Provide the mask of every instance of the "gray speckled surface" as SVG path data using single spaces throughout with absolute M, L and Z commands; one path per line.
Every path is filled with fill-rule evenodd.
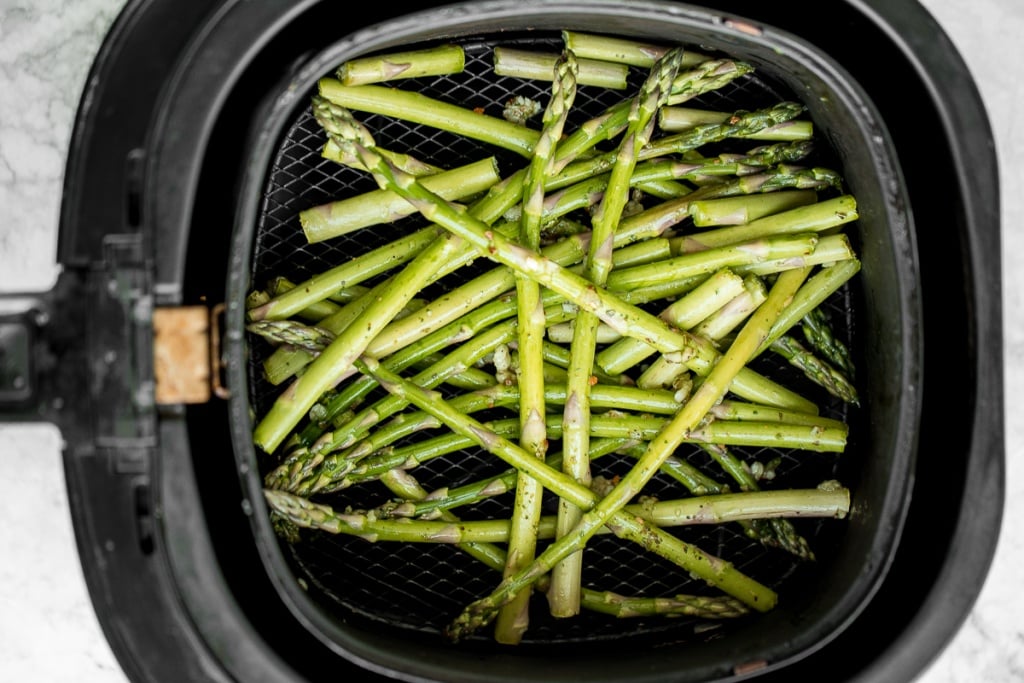
M 92 58 L 123 0 L 0 0 L 0 292 L 47 290 L 56 275 L 54 256 L 63 164 L 75 110 Z M 53 427 L 4 427 L 0 427 L 0 451 L 6 483 L 0 510 L 0 681 L 123 683 L 125 679 L 100 630 L 87 595 L 71 529 L 60 458 L 60 435 Z M 1024 247 L 1024 124 L 1024 4 L 1011 0 L 979 0 L 966 4 L 950 0 L 921 0 L 941 22 L 973 71 L 990 112 L 1001 162 L 1006 372 L 1006 396 L 1017 397 L 1024 386 L 1024 271 L 1009 260 Z M 1024 528 L 1013 523 L 1004 525 L 994 564 L 975 607 L 954 641 L 919 679 L 919 683 L 1008 683 L 1024 680 L 1024 591 L 1020 590 L 1019 566 L 1024 562 Z M 1007 520 L 1024 519 L 1024 421 L 1014 401 L 1007 413 Z

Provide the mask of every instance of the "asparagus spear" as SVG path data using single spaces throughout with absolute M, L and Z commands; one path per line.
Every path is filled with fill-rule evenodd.
M 496 46 L 493 50 L 493 63 L 494 73 L 500 76 L 528 79 L 551 81 L 561 54 Z M 574 54 L 574 60 L 578 65 L 577 81 L 579 85 L 586 85 L 618 90 L 627 88 L 628 67 L 624 65 L 584 58 L 578 60 Z
M 774 236 L 813 232 L 820 233 L 859 219 L 855 198 L 849 194 L 838 197 L 810 204 L 767 216 L 742 225 L 714 229 L 681 236 L 671 239 L 670 244 L 675 255 L 697 252 Z
M 415 213 L 415 209 L 393 192 L 382 190 L 375 190 L 315 206 L 299 212 L 299 221 L 307 241 L 311 244 L 328 240 L 369 226 L 392 222 Z M 490 157 L 422 178 L 424 185 L 447 200 L 459 200 L 478 195 L 491 187 L 500 180 L 497 163 L 494 157 Z M 321 99 L 315 106 L 335 106 Z
M 784 358 L 791 364 L 798 368 L 810 379 L 833 395 L 848 403 L 855 405 L 859 404 L 858 394 L 855 387 L 843 373 L 825 361 L 817 357 L 792 336 L 788 335 L 782 335 L 773 341 L 769 348 Z
M 465 55 L 462 47 L 458 45 L 440 45 L 423 49 L 396 52 L 380 55 L 349 59 L 338 68 L 336 76 L 345 85 L 360 85 L 384 82 L 400 79 L 453 74 L 463 71 L 465 64 Z
M 659 112 L 658 123 L 660 129 L 667 132 L 677 132 L 701 125 L 721 123 L 729 119 L 731 113 L 703 110 L 689 107 L 674 106 L 664 108 Z M 757 140 L 780 141 L 798 141 L 811 139 L 813 135 L 813 123 L 809 121 L 790 121 L 775 125 L 754 133 L 742 134 L 737 136 Z
M 727 494 L 627 505 L 622 512 L 659 528 L 729 523 L 737 521 L 792 517 L 822 518 L 844 518 L 849 510 L 849 490 L 839 487 L 827 489 L 796 489 Z M 332 533 L 358 536 L 369 542 L 400 542 L 461 544 L 470 542 L 505 543 L 509 540 L 511 524 L 507 519 L 476 521 L 385 519 L 357 510 L 338 512 L 328 504 L 316 503 L 297 495 L 271 489 L 264 489 L 264 496 L 272 510 L 298 526 Z M 549 515 L 538 522 L 538 536 L 545 540 L 555 536 L 555 518 Z M 614 533 L 613 527 L 602 527 L 595 534 Z
M 311 322 L 318 322 L 338 312 L 341 308 L 335 301 L 342 299 L 340 298 L 333 300 L 329 299 L 313 302 L 305 308 L 295 313 L 295 317 Z M 282 276 L 278 276 L 271 279 L 268 283 L 266 290 L 267 298 L 256 301 L 247 302 L 247 310 L 258 307 L 283 294 L 295 288 L 295 283 Z M 335 295 L 345 292 L 354 291 L 359 285 L 347 288 L 335 293 Z
M 600 592 L 584 588 L 581 593 L 581 606 L 592 611 L 600 612 L 619 618 L 650 616 L 656 614 L 661 614 L 677 616 L 683 615 L 710 619 L 739 617 L 750 611 L 739 602 L 726 596 L 710 596 L 678 595 L 665 598 L 643 598 L 623 596 L 610 591 Z
M 679 47 L 668 51 L 655 63 L 632 104 L 626 130 L 617 148 L 614 162 L 603 197 L 592 218 L 593 229 L 584 275 L 596 287 L 604 287 L 612 267 L 613 235 L 629 196 L 629 180 L 633 174 L 640 149 L 646 145 L 653 131 L 655 113 L 666 102 L 680 68 L 683 52 Z M 563 470 L 582 484 L 589 485 L 590 475 L 588 459 L 591 373 L 596 350 L 596 334 L 600 320 L 594 313 L 582 309 L 574 322 L 574 334 L 571 346 L 567 388 L 569 393 L 564 410 L 563 443 Z M 554 566 L 548 595 L 549 607 L 553 616 L 563 618 L 579 613 L 579 591 L 582 568 L 582 552 L 575 552 Z M 581 515 L 580 509 L 565 499 L 559 501 L 559 531 L 562 536 L 575 526 Z
M 248 320 L 254 321 L 267 319 L 280 320 L 294 316 L 314 303 L 322 301 L 338 290 L 367 280 L 409 261 L 444 232 L 440 227 L 430 227 L 406 235 L 362 255 L 354 258 L 275 296 L 270 300 L 247 311 Z
M 546 323 L 539 284 L 522 273 L 515 276 L 517 295 L 518 339 L 520 366 L 520 446 L 536 458 L 543 459 L 547 449 L 543 368 L 543 341 Z M 555 149 L 575 99 L 580 67 L 572 51 L 566 51 L 555 60 L 549 72 L 553 78 L 552 92 L 543 116 L 541 135 L 534 148 L 523 189 L 523 210 L 520 225 L 520 241 L 526 249 L 539 250 L 545 180 L 553 173 Z M 505 575 L 514 574 L 535 557 L 538 523 L 540 518 L 543 488 L 532 476 L 521 473 L 516 488 Z M 524 591 L 499 612 L 495 628 L 495 640 L 507 644 L 517 644 L 528 627 L 530 591 Z M 499 58 L 495 49 L 495 67 Z
M 308 325 L 292 320 L 264 320 L 251 323 L 246 326 L 247 330 L 263 337 L 277 345 L 286 345 L 290 347 L 303 349 L 315 356 L 321 352 L 335 339 L 335 335 L 328 330 L 312 325 Z
M 415 157 L 390 150 L 382 150 L 382 154 L 398 167 L 413 175 L 420 176 L 434 175 L 443 171 L 444 169 L 422 161 Z M 328 138 L 321 151 L 321 157 L 339 164 L 358 170 L 366 171 L 361 162 L 355 157 L 340 148 L 335 142 Z
M 605 35 L 566 30 L 561 33 L 565 47 L 574 51 L 581 57 L 609 62 L 620 63 L 649 69 L 669 50 L 667 46 Z M 682 66 L 691 67 L 709 59 L 706 55 L 687 49 L 683 54 Z
M 807 313 L 801 320 L 801 328 L 808 344 L 820 353 L 839 370 L 851 378 L 854 376 L 854 368 L 849 349 L 835 335 L 830 324 L 828 317 L 820 307 L 816 307 Z
M 701 275 L 706 275 L 721 269 L 808 256 L 816 249 L 819 239 L 813 232 L 793 235 L 755 239 L 744 242 L 679 255 L 666 260 L 615 271 L 608 277 L 608 287 L 618 291 Z
M 795 190 L 756 195 L 700 201 L 692 203 L 690 212 L 695 226 L 703 228 L 746 224 L 758 219 L 797 207 L 814 203 L 818 200 L 816 192 L 809 190 Z
M 519 154 L 528 159 L 539 136 L 538 131 L 507 121 L 503 118 L 473 111 L 467 108 L 439 100 L 419 93 L 378 85 L 366 85 L 348 86 L 333 78 L 321 78 L 318 83 L 319 94 L 327 100 L 347 109 L 396 117 L 412 122 L 439 128 L 470 137 Z

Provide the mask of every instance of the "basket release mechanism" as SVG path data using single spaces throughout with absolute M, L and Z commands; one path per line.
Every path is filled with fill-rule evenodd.
M 220 351 L 220 321 L 224 308 L 224 304 L 218 304 L 211 309 L 205 306 L 157 307 L 153 313 L 155 399 L 158 405 L 207 403 L 213 395 L 225 399 L 230 395 L 222 380 L 223 364 Z

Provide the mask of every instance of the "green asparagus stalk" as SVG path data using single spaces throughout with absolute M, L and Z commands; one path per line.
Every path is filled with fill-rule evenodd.
M 566 48 L 575 52 L 578 56 L 590 59 L 624 64 L 649 69 L 670 49 L 666 46 L 610 36 L 566 30 L 562 32 L 563 42 Z M 691 67 L 709 59 L 706 55 L 687 49 L 684 53 L 681 63 L 683 67 Z
M 659 356 L 657 360 L 645 369 L 637 378 L 637 386 L 647 390 L 680 386 L 690 386 L 682 384 L 690 378 L 689 370 L 678 354 L 670 353 Z
M 581 606 L 586 609 L 607 614 L 616 618 L 647 617 L 659 614 L 675 616 L 691 616 L 706 619 L 733 618 L 749 613 L 748 609 L 740 602 L 727 596 L 712 596 L 678 595 L 670 597 L 645 598 L 641 597 L 627 597 L 610 591 L 600 592 L 584 588 L 581 593 Z
M 520 446 L 537 459 L 544 460 L 548 441 L 544 416 L 546 412 L 543 370 L 543 342 L 546 323 L 539 283 L 522 274 L 516 274 L 519 361 L 520 421 Z M 523 208 L 519 234 L 521 244 L 528 249 L 539 251 L 545 182 L 553 173 L 555 149 L 575 99 L 581 68 L 572 52 L 567 50 L 548 65 L 552 86 L 551 96 L 544 112 L 540 137 L 534 148 L 523 189 Z M 543 488 L 532 476 L 520 472 L 514 499 L 505 575 L 515 574 L 535 556 L 538 524 L 540 519 Z M 495 640 L 505 644 L 517 644 L 529 626 L 530 591 L 524 591 L 500 610 L 495 627 Z M 494 57 L 496 72 L 501 60 L 496 47 Z
M 500 76 L 546 81 L 552 81 L 560 54 L 519 49 L 502 46 L 496 46 L 493 50 L 493 63 L 494 73 Z M 577 81 L 579 85 L 594 86 L 611 89 L 620 90 L 627 88 L 628 67 L 620 64 L 583 58 L 577 59 L 573 56 L 578 65 Z
M 762 262 L 736 266 L 734 270 L 739 274 L 764 276 L 776 274 L 790 269 L 833 264 L 840 261 L 856 260 L 856 254 L 853 249 L 848 236 L 842 233 L 821 235 L 814 250 L 810 254 L 782 259 L 767 260 Z
M 671 257 L 671 246 L 669 238 L 652 238 L 617 249 L 612 254 L 613 267 L 622 268 L 656 262 Z
M 576 338 L 576 320 L 555 324 L 547 328 L 547 336 L 550 341 L 561 344 L 571 344 Z M 614 342 L 622 339 L 621 335 L 610 327 L 600 322 L 594 333 L 594 341 L 598 344 L 605 344 Z M 591 370 L 591 377 L 594 377 Z
M 641 154 L 641 159 L 646 159 L 674 154 L 679 154 L 702 147 L 708 141 L 718 141 L 741 135 L 748 135 L 794 119 L 804 111 L 803 105 L 792 102 L 782 102 L 768 108 L 752 111 L 738 111 L 729 119 L 721 123 L 701 125 L 676 134 L 653 139 Z
M 340 311 L 340 306 L 332 300 L 325 299 L 321 301 L 312 302 L 309 306 L 295 313 L 294 317 L 311 322 L 318 322 Z M 285 293 L 295 288 L 295 283 L 282 276 L 276 276 L 269 281 L 266 292 L 268 296 L 267 298 L 247 307 L 247 309 L 256 308 Z
M 413 156 L 388 150 L 381 150 L 383 156 L 399 168 L 413 175 L 420 176 L 433 175 L 444 171 L 444 169 L 422 161 Z M 323 146 L 321 153 L 322 157 L 338 164 L 362 171 L 366 170 L 361 161 L 350 153 L 345 151 L 329 138 Z
M 712 273 L 723 268 L 729 268 L 808 256 L 813 253 L 819 241 L 819 237 L 813 233 L 800 234 L 756 239 L 679 255 L 664 261 L 617 270 L 609 276 L 607 283 L 609 288 L 618 291 Z
M 445 378 L 444 382 L 453 387 L 468 390 L 477 390 L 486 388 L 494 385 L 496 381 L 492 374 L 479 367 L 460 368 L 458 373 Z M 432 353 L 424 357 L 422 361 L 415 362 L 409 367 L 420 372 L 427 370 L 436 364 L 444 362 L 446 358 L 442 353 Z
M 375 190 L 312 207 L 299 212 L 299 220 L 307 241 L 311 244 L 331 239 L 369 226 L 392 222 L 415 213 L 415 209 L 395 193 L 382 190 Z M 464 165 L 458 168 L 421 178 L 424 185 L 447 200 L 458 200 L 475 196 L 491 187 L 500 180 L 496 160 L 492 157 Z
M 843 373 L 825 361 L 817 357 L 796 339 L 789 335 L 783 335 L 771 342 L 770 349 L 784 358 L 791 364 L 799 369 L 810 379 L 827 390 L 832 395 L 850 404 L 859 405 L 858 394 L 855 387 Z
M 457 45 L 440 45 L 423 49 L 396 52 L 380 55 L 349 59 L 338 68 L 336 75 L 343 85 L 349 86 L 370 84 L 402 79 L 430 76 L 448 75 L 463 72 L 465 65 L 465 55 L 462 47 Z
M 290 347 L 302 349 L 316 356 L 320 353 L 335 339 L 335 335 L 328 330 L 312 325 L 308 325 L 292 320 L 263 320 L 247 324 L 246 329 L 266 339 L 276 345 L 286 345 Z
M 843 518 L 849 513 L 849 490 L 841 487 L 829 489 L 797 489 L 728 494 L 626 505 L 623 512 L 662 528 L 696 525 L 713 525 L 745 520 L 794 517 L 819 518 Z M 492 543 L 508 543 L 511 524 L 507 519 L 475 521 L 404 519 L 384 519 L 359 511 L 338 512 L 329 505 L 314 502 L 287 492 L 265 488 L 264 495 L 272 510 L 300 527 L 321 530 L 329 533 L 359 536 L 369 542 L 401 542 L 459 544 L 471 542 Z M 538 535 L 543 541 L 554 537 L 556 520 L 552 515 L 538 521 Z M 608 527 L 597 530 L 596 534 L 614 533 Z
M 612 257 L 615 230 L 629 197 L 629 182 L 637 163 L 639 151 L 646 145 L 653 131 L 655 113 L 666 102 L 680 68 L 683 51 L 679 48 L 667 51 L 654 65 L 632 104 L 626 129 L 618 147 L 604 194 L 592 218 L 592 234 L 584 275 L 596 287 L 604 287 L 613 265 Z M 590 483 L 589 446 L 590 389 L 597 342 L 597 331 L 600 321 L 596 314 L 582 309 L 574 322 L 567 387 L 569 394 L 565 404 L 563 418 L 563 471 L 585 486 Z M 582 570 L 582 552 L 575 552 L 554 566 L 548 598 L 551 615 L 560 618 L 573 616 L 579 612 L 580 577 Z M 565 499 L 559 501 L 559 534 L 565 534 L 576 525 L 581 515 L 580 509 Z M 512 602 L 522 599 L 517 595 Z
M 792 411 L 781 410 L 773 407 L 726 399 L 716 404 L 709 412 L 709 416 L 719 421 L 740 421 L 773 422 L 821 427 L 826 428 L 846 429 L 845 422 L 825 417 Z
M 769 237 L 813 232 L 818 233 L 849 223 L 859 218 L 855 198 L 849 194 L 795 208 L 758 219 L 746 224 L 694 233 L 670 239 L 673 254 L 678 255 L 697 252 Z
M 690 212 L 694 226 L 703 228 L 736 225 L 744 225 L 761 218 L 817 202 L 817 193 L 811 190 L 794 190 L 762 194 L 692 202 Z
M 538 131 L 507 121 L 502 118 L 472 111 L 467 108 L 414 92 L 378 85 L 345 86 L 335 78 L 322 78 L 318 83 L 319 94 L 328 101 L 350 110 L 389 116 L 445 130 L 484 142 L 529 158 L 539 136 Z
M 828 317 L 821 308 L 817 307 L 808 312 L 801 320 L 801 329 L 808 344 L 848 377 L 853 379 L 854 369 L 849 349 L 835 335 L 829 321 Z
M 702 125 L 719 124 L 727 121 L 733 114 L 679 106 L 664 107 L 659 113 L 658 127 L 665 132 L 678 132 Z M 813 136 L 813 123 L 809 121 L 789 121 L 772 126 L 756 132 L 736 136 L 749 139 L 771 141 L 799 141 L 810 140 Z

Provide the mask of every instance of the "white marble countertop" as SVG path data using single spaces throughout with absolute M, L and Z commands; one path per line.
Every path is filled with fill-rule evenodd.
M 73 118 L 90 62 L 124 0 L 0 0 L 0 291 L 43 291 L 50 287 L 56 272 L 54 257 L 63 165 Z M 0 506 L 0 681 L 122 683 L 126 680 L 103 637 L 86 592 L 72 532 L 60 456 L 60 435 L 51 427 L 0 427 L 0 454 L 7 484 Z M 1006 396 L 1017 397 L 1024 385 L 1024 268 L 1007 266 L 1007 256 L 1024 250 L 1024 108 L 1024 5 L 1013 0 L 921 0 L 946 29 L 973 72 L 988 107 L 1000 155 L 1003 233 Z M 1024 525 L 1005 523 L 991 572 L 970 616 L 950 645 L 919 679 L 917 683 L 1009 683 L 1024 680 L 1024 596 L 1018 572 L 1024 561 Z M 1024 520 L 1024 421 L 1016 400 L 1007 406 L 1007 520 Z

